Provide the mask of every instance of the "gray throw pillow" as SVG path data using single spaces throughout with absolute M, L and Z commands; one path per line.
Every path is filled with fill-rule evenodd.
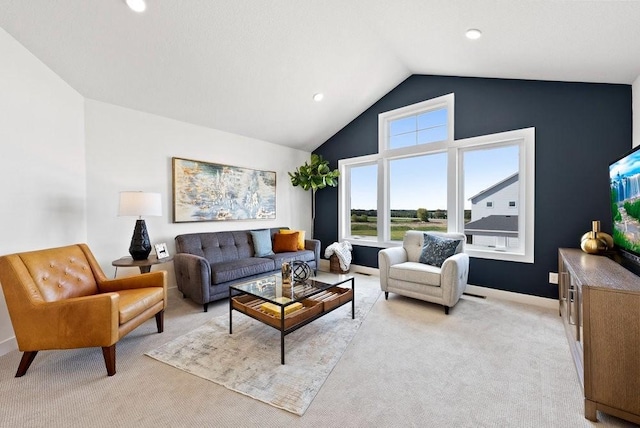
M 424 242 L 421 254 L 418 262 L 438 267 L 441 267 L 445 260 L 455 254 L 459 245 L 461 244 L 462 239 L 451 239 L 427 233 L 424 233 Z
M 274 254 L 272 247 L 271 234 L 269 229 L 262 230 L 251 231 L 255 254 L 256 257 L 262 257 Z

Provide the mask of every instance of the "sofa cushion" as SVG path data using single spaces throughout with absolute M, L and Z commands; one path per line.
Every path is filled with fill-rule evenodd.
M 392 265 L 389 269 L 389 278 L 416 283 L 440 287 L 441 269 L 431 265 L 414 262 L 405 262 L 400 264 Z
M 268 257 L 275 261 L 275 269 L 281 269 L 282 262 L 303 261 L 310 265 L 313 269 L 317 269 L 317 266 L 315 266 L 315 255 L 314 251 L 305 250 L 303 251 L 295 251 L 291 252 L 277 253 Z
M 271 233 L 269 229 L 265 229 L 263 230 L 259 230 L 251 231 L 255 254 L 256 257 L 262 257 L 267 256 L 273 254 L 271 237 Z
M 274 253 L 279 253 L 297 251 L 298 249 L 298 234 L 299 233 L 295 232 L 291 234 L 276 233 L 273 238 L 273 249 Z
M 300 250 L 304 250 L 305 248 L 305 231 L 303 230 L 298 230 L 280 229 L 279 233 L 284 234 L 292 234 L 297 232 L 298 234 L 298 245 L 297 249 Z
M 458 239 L 452 239 L 434 235 L 428 233 L 424 233 L 424 241 L 419 261 L 421 263 L 438 267 L 441 267 L 445 260 L 456 253 L 462 241 Z
M 275 263 L 272 259 L 268 258 L 251 257 L 232 261 L 211 264 L 211 283 L 215 285 L 234 280 L 258 274 L 271 272 L 276 269 Z

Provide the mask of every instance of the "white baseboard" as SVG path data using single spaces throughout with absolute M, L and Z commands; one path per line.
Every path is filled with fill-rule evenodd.
M 10 352 L 18 349 L 17 342 L 15 338 L 15 336 L 12 337 L 7 339 L 1 342 L 0 343 L 0 356 L 4 355 Z
M 479 296 L 498 299 L 511 301 L 546 308 L 558 308 L 558 302 L 556 299 L 546 298 L 524 294 L 490 288 L 468 284 L 466 291 L 467 293 Z M 379 276 L 379 269 L 351 264 L 350 269 L 350 273 L 361 273 L 369 275 Z M 328 260 L 320 260 L 320 270 L 330 272 L 330 264 Z
M 467 284 L 466 293 L 485 297 L 511 301 L 545 308 L 558 308 L 558 301 L 555 299 L 546 298 L 524 294 L 501 290 Z
M 379 276 L 379 269 L 356 265 L 352 264 L 349 269 L 349 273 L 361 273 L 367 275 Z M 320 263 L 319 270 L 325 272 L 330 272 L 330 264 L 329 260 L 320 259 Z

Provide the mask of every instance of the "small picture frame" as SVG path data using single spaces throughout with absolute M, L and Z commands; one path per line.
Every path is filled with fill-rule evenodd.
M 156 254 L 158 259 L 162 259 L 166 258 L 170 256 L 167 247 L 166 243 L 158 243 L 160 244 L 155 244 L 155 248 Z

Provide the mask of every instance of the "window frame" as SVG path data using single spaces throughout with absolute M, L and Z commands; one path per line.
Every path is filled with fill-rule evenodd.
M 458 180 L 457 189 L 458 204 L 463 208 L 460 213 L 456 211 L 456 223 L 454 227 L 449 226 L 449 231 L 458 231 L 464 234 L 464 199 L 463 178 L 462 152 L 482 148 L 509 146 L 516 144 L 520 145 L 519 156 L 519 203 L 515 209 L 518 213 L 518 232 L 523 235 L 524 243 L 517 251 L 513 251 L 475 247 L 471 244 L 466 244 L 465 251 L 470 257 L 530 263 L 534 263 L 535 197 L 535 127 L 526 128 L 454 141 L 451 149 L 460 151 L 457 156 L 457 166 L 459 173 L 449 179 Z
M 396 152 L 401 153 L 406 151 L 411 153 L 416 147 L 431 146 L 446 141 L 453 141 L 454 137 L 454 116 L 455 98 L 453 93 L 438 97 L 382 113 L 378 114 L 378 153 L 383 155 L 387 152 Z M 390 135 L 390 122 L 412 116 L 418 116 L 421 114 L 442 109 L 447 108 L 447 139 L 439 141 L 426 143 L 403 147 L 393 149 L 389 147 Z
M 518 210 L 518 228 L 524 242 L 517 251 L 508 251 L 501 249 L 479 248 L 467 243 L 465 251 L 470 257 L 530 263 L 534 263 L 535 152 L 535 127 L 515 130 L 457 140 L 454 139 L 454 93 L 379 114 L 379 152 L 375 154 L 339 160 L 340 179 L 338 209 L 338 240 L 349 242 L 353 245 L 387 248 L 402 245 L 400 241 L 390 241 L 390 170 L 389 165 L 392 160 L 396 159 L 447 152 L 447 231 L 464 233 L 464 224 L 463 153 L 474 149 L 514 145 L 520 145 L 519 156 L 519 201 L 513 209 Z M 350 168 L 367 165 L 377 163 L 377 236 L 370 239 L 354 238 L 351 234 L 350 177 Z M 433 142 L 393 149 L 389 149 L 389 123 L 395 120 L 442 108 L 447 108 L 448 140 Z
M 338 161 L 338 168 L 340 172 L 340 182 L 338 190 L 339 195 L 338 204 L 338 233 L 339 237 L 346 237 L 339 241 L 347 240 L 358 245 L 371 246 L 379 246 L 379 233 L 381 225 L 381 216 L 377 215 L 377 227 L 378 233 L 375 239 L 367 239 L 357 238 L 351 235 L 351 208 L 350 193 L 345 190 L 351 188 L 351 178 L 350 169 L 364 166 L 377 165 L 377 177 L 378 199 L 381 186 L 380 181 L 381 176 L 380 171 L 380 167 L 381 159 L 379 155 L 367 155 L 355 158 L 347 159 Z M 342 213 L 348 213 L 343 217 Z

